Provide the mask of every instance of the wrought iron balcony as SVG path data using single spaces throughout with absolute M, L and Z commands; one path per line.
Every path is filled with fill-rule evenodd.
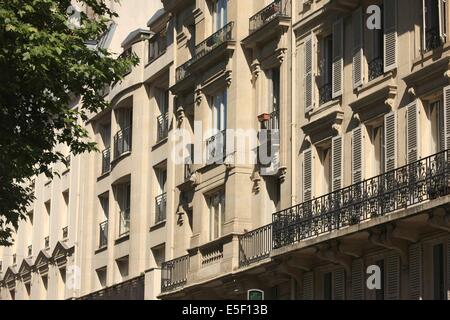
M 251 33 L 265 25 L 274 19 L 279 16 L 283 16 L 290 17 L 290 0 L 276 0 L 264 8 L 256 14 L 250 18 L 249 23 L 249 32 Z
M 177 83 L 183 80 L 191 75 L 189 71 L 187 70 L 190 65 L 192 64 L 193 60 L 191 59 L 186 62 L 178 67 L 176 70 L 176 81 Z
M 379 57 L 374 59 L 368 64 L 369 81 L 371 81 L 375 79 L 384 74 L 384 64 L 383 57 Z
M 427 51 L 431 51 L 440 47 L 444 44 L 440 35 L 439 29 L 438 27 L 427 30 L 426 29 L 425 35 L 426 39 L 425 40 L 426 47 L 425 50 Z
M 267 225 L 239 236 L 239 267 L 241 268 L 262 260 L 268 258 L 272 249 L 272 224 Z
M 195 51 L 195 61 L 201 58 L 225 42 L 233 40 L 233 32 L 234 22 L 231 22 L 213 34 L 205 40 L 196 46 Z
M 99 224 L 99 249 L 107 247 L 108 243 L 108 220 L 105 221 Z
M 116 159 L 128 152 L 131 152 L 132 144 L 132 132 L 131 127 L 128 127 L 118 132 L 117 133 L 114 137 L 114 159 Z
M 450 194 L 450 149 L 375 177 L 336 191 L 324 196 L 314 199 L 284 210 L 273 215 L 273 247 L 278 248 L 350 226 L 364 222 L 376 217 L 383 216 L 398 210 L 409 208 L 407 207 Z
M 110 149 L 109 147 L 102 151 L 102 175 L 107 173 L 110 172 L 111 168 L 111 147 Z
M 330 83 L 329 83 L 322 85 L 319 89 L 319 101 L 320 105 L 324 104 L 332 100 L 332 84 Z
M 155 198 L 155 224 L 162 222 L 166 220 L 167 197 L 167 193 L 163 193 Z
M 168 112 L 165 113 L 157 117 L 157 142 L 159 142 L 163 140 L 168 137 L 169 117 L 169 116 Z
M 176 259 L 162 263 L 161 270 L 162 268 L 161 281 L 161 289 L 162 293 L 170 291 L 175 289 L 181 287 L 186 284 L 187 280 L 187 275 L 189 271 L 189 255 L 185 255 Z
M 154 35 L 149 41 L 149 52 L 148 63 L 150 63 L 154 61 L 164 54 L 166 52 L 167 48 L 167 43 L 166 30 L 164 30 Z
M 127 209 L 120 212 L 119 227 L 119 238 L 123 237 L 129 234 L 130 228 L 130 209 Z
M 64 227 L 62 229 L 62 235 L 63 239 L 67 239 L 68 237 L 68 226 Z
M 226 155 L 226 130 L 224 130 L 206 140 L 206 160 L 207 164 L 219 163 L 223 161 Z

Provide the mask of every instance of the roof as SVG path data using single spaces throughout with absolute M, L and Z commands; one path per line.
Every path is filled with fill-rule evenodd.
M 139 28 L 129 33 L 128 35 L 121 44 L 122 48 L 127 48 L 134 44 L 135 43 L 143 39 L 144 38 L 149 38 L 147 37 L 151 35 L 151 32 L 148 30 L 143 29 Z
M 155 12 L 155 14 L 148 20 L 147 25 L 149 27 L 156 22 L 161 18 L 163 17 L 166 12 L 164 12 L 166 11 L 162 8 Z

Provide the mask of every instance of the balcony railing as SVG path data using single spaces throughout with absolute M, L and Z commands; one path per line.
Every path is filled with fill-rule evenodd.
M 166 30 L 163 30 L 157 34 L 152 37 L 149 42 L 149 55 L 148 62 L 150 63 L 154 61 L 164 54 L 165 53 L 167 49 L 167 45 Z
M 167 198 L 167 193 L 163 193 L 163 194 L 156 197 L 155 200 L 155 224 L 159 223 L 166 220 L 166 216 Z
M 187 70 L 190 65 L 192 64 L 193 60 L 191 59 L 186 62 L 178 67 L 176 70 L 176 81 L 177 83 L 181 81 L 190 76 L 190 74 L 188 70 Z
M 314 199 L 284 210 L 273 215 L 273 247 L 278 248 L 350 226 L 412 206 L 450 193 L 450 149 L 375 177 L 336 191 L 324 196 Z
M 324 104 L 332 100 L 332 84 L 330 83 L 329 83 L 322 85 L 319 89 L 319 101 L 320 105 Z
M 267 6 L 256 14 L 250 18 L 249 25 L 249 32 L 251 33 L 265 25 L 271 21 L 275 18 L 279 16 L 283 16 L 290 17 L 290 6 L 289 4 L 290 0 L 276 0 Z
M 63 239 L 67 239 L 68 237 L 68 226 L 64 227 L 62 229 L 62 235 Z
M 206 160 L 207 164 L 219 163 L 223 161 L 226 155 L 226 130 L 224 130 L 206 140 Z
M 244 267 L 264 259 L 268 258 L 272 249 L 272 225 L 270 224 L 239 236 L 239 267 Z
M 107 173 L 110 172 L 111 168 L 111 147 L 110 149 L 109 147 L 102 151 L 102 175 Z
M 379 57 L 374 59 L 370 62 L 368 64 L 369 81 L 371 81 L 375 79 L 384 74 L 384 64 L 383 57 Z
M 108 243 L 108 220 L 105 221 L 99 224 L 99 249 L 107 247 Z
M 223 43 L 233 40 L 233 32 L 234 22 L 231 22 L 213 34 L 205 40 L 196 46 L 195 51 L 195 61 L 201 58 Z
M 119 227 L 119 238 L 123 237 L 129 234 L 130 228 L 130 209 L 126 209 L 126 210 L 120 212 Z
M 163 140 L 168 137 L 169 117 L 169 116 L 168 112 L 165 113 L 157 117 L 157 142 L 159 142 Z
M 116 159 L 128 152 L 131 152 L 132 144 L 132 132 L 131 127 L 128 127 L 118 132 L 117 133 L 114 137 L 114 159 Z
M 425 34 L 426 40 L 425 38 L 426 47 L 426 51 L 430 51 L 438 48 L 442 46 L 443 42 L 441 38 L 440 32 L 438 26 L 437 28 L 433 28 L 428 30 L 426 30 Z
M 161 270 L 162 268 L 161 281 L 161 290 L 164 294 L 164 292 L 170 291 L 183 286 L 187 281 L 187 276 L 189 269 L 189 255 L 186 255 L 173 260 L 162 263 Z

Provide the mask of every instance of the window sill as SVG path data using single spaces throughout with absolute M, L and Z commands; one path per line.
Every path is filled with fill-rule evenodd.
M 98 248 L 98 249 L 94 251 L 94 254 L 99 254 L 107 250 L 108 248 L 108 246 L 103 246 L 105 247 Z
M 122 236 L 115 240 L 115 245 L 117 245 L 124 242 L 128 241 L 130 237 L 129 233 L 127 234 Z
M 111 171 L 107 171 L 109 172 L 106 172 L 102 174 L 97 178 L 97 182 L 98 182 L 104 179 L 110 175 Z
M 160 147 L 165 144 L 168 140 L 168 137 L 165 137 L 165 138 L 158 141 L 153 145 L 151 149 L 152 149 L 152 151 Z
M 163 220 L 163 221 L 156 223 L 152 226 L 151 226 L 149 231 L 151 232 L 159 229 L 165 227 L 166 223 L 167 220 Z
M 128 151 L 122 154 L 118 157 L 115 159 L 111 161 L 111 168 L 110 172 L 112 171 L 112 167 L 114 166 L 125 158 L 126 158 L 131 155 L 131 151 Z

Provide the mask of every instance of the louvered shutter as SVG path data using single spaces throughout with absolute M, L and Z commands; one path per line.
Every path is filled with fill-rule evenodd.
M 353 74 L 353 89 L 355 89 L 362 85 L 364 81 L 364 76 L 363 57 L 364 59 L 363 50 L 363 17 L 362 8 L 358 8 L 352 15 L 353 35 L 353 61 L 352 65 L 353 69 L 352 76 Z
M 444 98 L 444 103 L 443 107 L 444 111 L 444 122 L 445 142 L 445 148 L 446 150 L 450 149 L 450 86 L 444 88 L 444 94 L 443 92 Z
M 364 177 L 363 176 L 363 163 L 364 159 L 363 158 L 364 148 L 363 127 L 358 127 L 352 131 L 352 183 L 354 184 L 362 181 Z
M 304 63 L 305 71 L 304 79 L 305 83 L 305 113 L 310 112 L 314 107 L 314 95 L 315 97 L 314 90 L 314 34 L 312 32 L 305 41 Z
M 302 300 L 313 300 L 314 298 L 314 276 L 313 272 L 308 272 L 303 274 L 303 283 Z
M 439 21 L 439 32 L 442 43 L 445 43 L 446 37 L 446 13 L 445 11 L 447 7 L 446 6 L 446 0 L 437 0 L 439 1 L 438 5 Z
M 387 257 L 386 262 L 386 287 L 385 296 L 386 300 L 400 300 L 400 262 L 399 255 L 392 253 Z
M 364 287 L 365 283 L 364 270 L 363 260 L 361 259 L 356 259 L 352 262 L 351 271 L 351 299 L 354 300 L 363 300 L 364 298 Z
M 397 148 L 396 145 L 397 136 L 396 113 L 393 112 L 386 115 L 384 120 L 385 138 L 385 170 L 388 171 L 394 170 L 396 167 Z
M 312 177 L 313 164 L 313 160 L 312 149 L 309 149 L 304 151 L 303 156 L 303 195 L 304 201 L 308 201 L 312 199 L 312 186 L 313 180 L 312 182 L 313 176 Z
M 343 24 L 343 19 L 339 19 L 338 21 L 333 24 L 333 36 L 332 34 L 333 42 L 333 51 L 332 80 L 332 98 L 334 99 L 342 95 L 343 87 L 343 39 L 344 35 Z
M 337 136 L 332 138 L 332 165 L 333 191 L 339 190 L 342 186 L 342 180 L 343 164 L 342 159 L 343 161 L 343 140 L 341 136 Z
M 407 128 L 406 132 L 407 136 L 407 157 L 408 163 L 413 163 L 419 159 L 419 143 L 420 139 L 419 132 L 419 108 L 416 100 L 414 102 L 407 106 L 406 111 L 406 122 Z
M 333 272 L 334 291 L 333 295 L 333 299 L 336 300 L 345 300 L 345 271 L 343 268 L 339 268 Z
M 383 12 L 384 22 L 384 72 L 387 72 L 396 68 L 397 66 L 397 0 L 384 0 Z
M 421 244 L 412 244 L 409 249 L 409 299 L 414 300 L 422 300 L 422 248 Z

